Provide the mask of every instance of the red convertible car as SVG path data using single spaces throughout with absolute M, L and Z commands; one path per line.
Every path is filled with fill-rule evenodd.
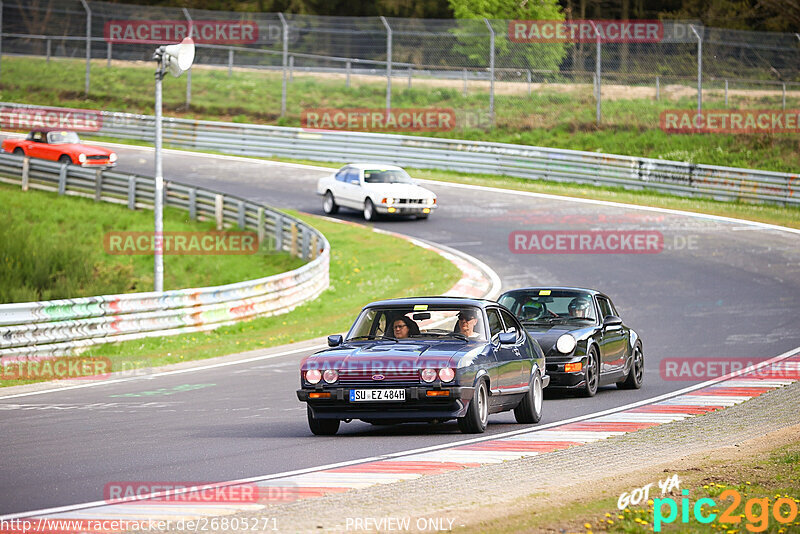
M 100 147 L 82 144 L 76 132 L 35 130 L 30 132 L 25 139 L 4 139 L 1 146 L 5 152 L 64 163 L 80 165 L 86 167 L 111 167 L 116 164 L 117 156 L 113 151 Z

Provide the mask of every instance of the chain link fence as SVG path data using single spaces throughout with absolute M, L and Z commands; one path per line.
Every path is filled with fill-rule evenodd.
M 2 55 L 86 60 L 84 80 L 64 79 L 69 89 L 89 94 L 102 89 L 92 84 L 91 74 L 100 68 L 115 69 L 150 61 L 158 43 L 178 42 L 190 26 L 197 45 L 194 67 L 186 78 L 186 108 L 192 105 L 192 84 L 212 73 L 253 74 L 252 92 L 280 95 L 264 112 L 267 117 L 283 117 L 282 124 L 298 125 L 307 108 L 330 107 L 382 109 L 437 107 L 453 109 L 457 124 L 464 129 L 496 127 L 514 131 L 560 127 L 570 131 L 600 127 L 656 128 L 665 109 L 800 109 L 800 35 L 705 28 L 697 21 L 662 21 L 658 40 L 625 42 L 591 38 L 544 42 L 517 38 L 513 21 L 477 19 L 461 20 L 335 17 L 266 13 L 224 12 L 66 0 L 6 0 L 2 3 Z M 241 29 L 225 32 L 237 23 Z

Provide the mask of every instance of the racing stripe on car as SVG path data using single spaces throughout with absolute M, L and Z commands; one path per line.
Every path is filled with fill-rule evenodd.
M 507 461 L 577 447 L 581 445 L 714 411 L 737 404 L 800 380 L 800 355 L 793 355 L 781 361 L 671 398 L 613 413 L 551 427 L 541 430 L 533 429 L 502 438 L 491 438 L 457 446 L 322 470 L 256 482 L 261 491 L 258 503 L 219 505 L 141 503 L 109 505 L 39 516 L 39 518 L 109 519 L 180 518 L 188 520 L 263 509 L 272 504 L 316 497 L 379 485 L 417 479 L 424 476 Z

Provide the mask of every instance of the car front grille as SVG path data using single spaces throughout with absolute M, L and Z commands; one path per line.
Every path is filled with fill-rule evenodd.
M 396 385 L 419 385 L 420 382 L 418 370 L 341 370 L 339 374 L 339 383 L 343 385 L 378 386 L 387 384 Z M 378 375 L 385 377 L 378 381 L 372 377 Z
M 87 160 L 107 160 L 108 158 L 108 156 L 102 155 L 89 155 L 88 157 L 87 155 Z

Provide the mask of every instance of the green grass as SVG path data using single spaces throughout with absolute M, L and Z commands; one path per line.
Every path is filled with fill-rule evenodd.
M 109 232 L 153 232 L 153 214 L 149 211 L 132 211 L 122 206 L 96 202 L 84 198 L 59 196 L 55 193 L 32 190 L 26 192 L 3 183 L 0 187 L 0 203 L 4 209 L 3 223 L 0 227 L 0 303 L 21 302 L 134 292 L 153 291 L 153 255 L 114 255 L 107 253 L 104 247 L 104 236 Z M 285 253 L 244 255 L 164 255 L 165 272 L 164 287 L 170 289 L 219 285 L 267 276 L 300 267 L 304 262 Z M 191 221 L 186 212 L 167 207 L 164 212 L 164 231 L 213 231 L 214 222 Z
M 496 127 L 488 129 L 458 127 L 451 131 L 424 135 L 593 151 L 795 173 L 800 166 L 796 134 L 735 135 L 731 134 L 666 134 L 658 128 L 659 113 L 666 109 L 692 109 L 695 105 L 694 97 L 685 96 L 673 100 L 638 98 L 606 99 L 603 104 L 603 121 L 599 128 L 595 123 L 595 106 L 589 85 L 569 92 L 557 84 L 548 84 L 532 94 L 495 94 Z M 166 78 L 164 84 L 165 115 L 239 122 L 299 126 L 302 109 L 323 107 L 343 108 L 364 107 L 381 109 L 385 104 L 385 88 L 382 80 L 358 81 L 349 89 L 341 79 L 298 75 L 289 86 L 286 117 L 279 118 L 281 90 L 280 73 L 238 70 L 229 78 L 226 70 L 198 67 L 192 73 L 192 109 L 185 109 L 185 79 Z M 86 99 L 83 94 L 85 62 L 77 60 L 58 59 L 46 64 L 42 58 L 4 58 L 0 98 L 5 101 L 153 114 L 153 65 L 115 64 L 110 68 L 100 61 L 93 62 L 91 94 Z M 417 80 L 414 88 L 396 80 L 392 105 L 397 108 L 426 107 L 453 108 L 458 114 L 468 112 L 485 115 L 489 105 L 489 94 L 482 89 L 475 88 L 464 98 L 457 82 L 451 87 L 439 87 L 436 80 Z M 780 99 L 738 97 L 737 107 L 780 109 Z M 703 97 L 706 109 L 724 108 L 720 94 L 713 92 Z M 800 99 L 790 96 L 787 100 L 787 109 L 800 107 Z

